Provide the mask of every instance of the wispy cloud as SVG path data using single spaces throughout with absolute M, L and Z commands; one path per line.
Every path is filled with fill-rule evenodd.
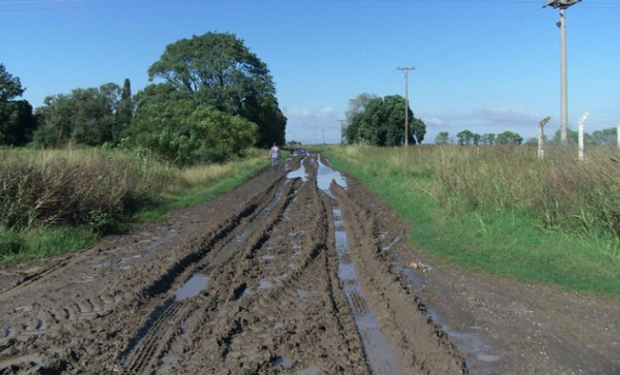
M 502 108 L 497 109 L 484 109 L 477 111 L 477 114 L 484 119 L 494 122 L 508 122 L 513 123 L 536 122 L 540 121 L 543 117 L 541 115 L 527 111 L 510 109 Z

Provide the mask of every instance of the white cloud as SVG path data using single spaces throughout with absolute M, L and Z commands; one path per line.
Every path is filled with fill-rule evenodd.
M 442 126 L 444 125 L 444 121 L 443 121 L 437 117 L 432 116 L 428 116 L 428 117 L 423 116 L 422 119 L 427 126 Z
M 329 106 L 318 109 L 296 108 L 289 109 L 285 109 L 284 112 L 288 119 L 286 134 L 287 141 L 298 141 L 309 144 L 318 143 L 322 143 L 324 138 L 325 143 L 340 143 L 341 135 L 339 119 L 343 118 L 344 114 L 339 114 L 333 107 Z

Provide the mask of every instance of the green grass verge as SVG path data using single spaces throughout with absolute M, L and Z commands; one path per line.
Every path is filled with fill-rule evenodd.
M 600 295 L 620 297 L 620 257 L 613 241 L 599 239 L 596 235 L 573 235 L 541 229 L 539 219 L 515 210 L 506 213 L 465 211 L 457 215 L 451 210 L 440 204 L 430 191 L 430 186 L 435 182 L 432 171 L 424 171 L 419 173 L 401 174 L 385 165 L 388 160 L 376 160 L 376 155 L 367 155 L 363 152 L 356 153 L 354 157 L 337 148 L 322 150 L 337 169 L 348 172 L 384 200 L 391 208 L 400 213 L 411 226 L 410 240 L 421 251 L 447 260 L 448 264 L 455 265 L 471 271 L 484 272 L 528 282 L 555 285 L 568 290 L 594 293 Z

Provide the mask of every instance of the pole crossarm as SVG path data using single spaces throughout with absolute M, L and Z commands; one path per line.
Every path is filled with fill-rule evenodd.
M 549 0 L 543 7 L 543 8 L 548 7 L 550 7 L 558 9 L 565 9 L 582 1 L 583 0 Z

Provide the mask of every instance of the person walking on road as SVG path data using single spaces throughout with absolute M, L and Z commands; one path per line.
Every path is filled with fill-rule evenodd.
M 277 143 L 273 143 L 273 145 L 271 149 L 270 150 L 270 156 L 272 161 L 272 165 L 273 169 L 277 169 L 279 156 L 280 156 L 280 150 L 276 144 Z

